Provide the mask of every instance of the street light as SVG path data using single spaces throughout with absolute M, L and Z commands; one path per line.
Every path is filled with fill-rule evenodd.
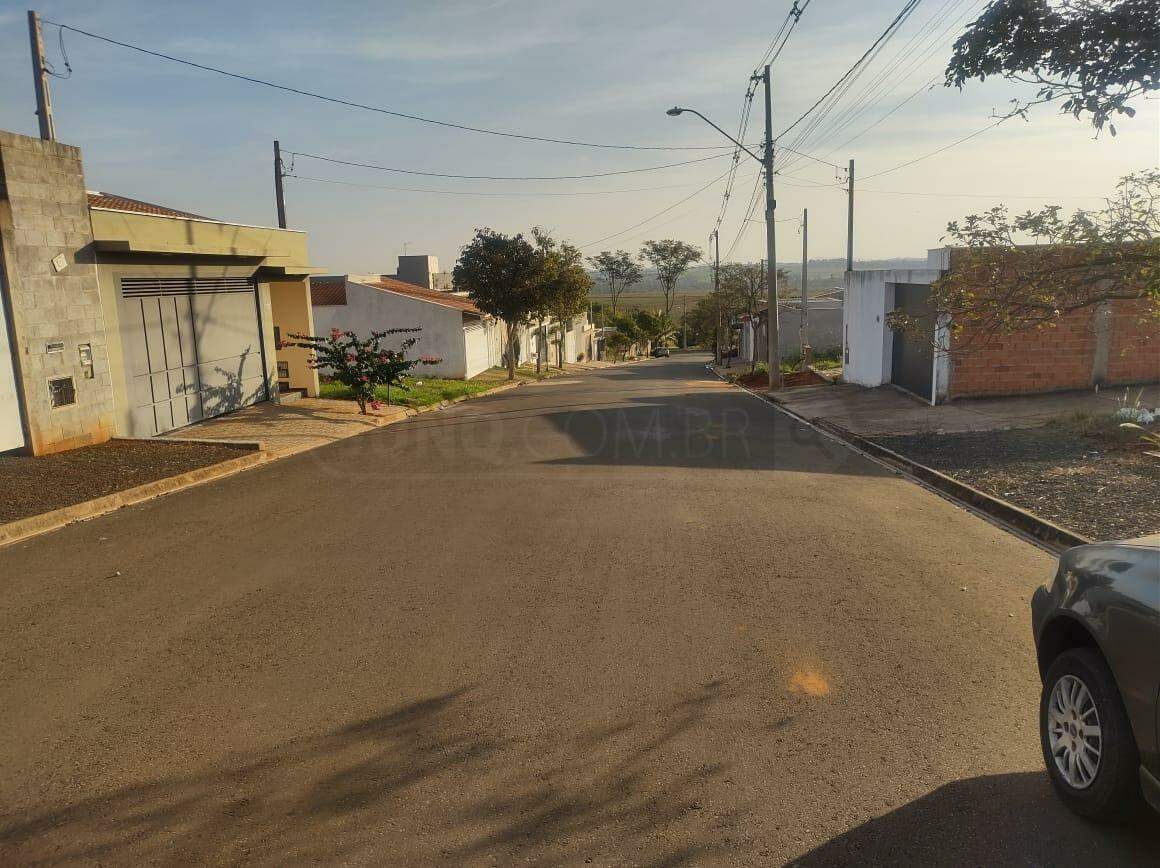
M 687 112 L 696 115 L 763 166 L 765 172 L 766 190 L 766 211 L 767 259 L 770 265 L 767 269 L 769 390 L 773 391 L 781 388 L 781 376 L 779 366 L 777 296 L 776 280 L 775 203 L 773 185 L 773 162 L 772 119 L 770 77 L 770 66 L 766 65 L 762 74 L 753 76 L 755 80 L 759 78 L 764 82 L 765 120 L 765 157 L 760 157 L 700 112 L 687 107 L 675 106 L 666 111 L 667 115 L 675 117 Z

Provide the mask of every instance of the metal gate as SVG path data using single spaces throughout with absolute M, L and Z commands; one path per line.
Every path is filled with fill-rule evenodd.
M 268 399 L 256 287 L 248 278 L 193 279 L 189 278 L 121 278 L 120 326 L 131 409 L 130 429 L 133 436 L 151 436 Z
M 923 340 L 903 332 L 895 331 L 893 337 L 891 382 L 927 401 L 932 401 L 933 379 L 933 348 L 930 340 Z M 926 284 L 911 284 L 895 283 L 895 308 L 913 317 L 919 317 L 931 324 L 931 334 L 933 338 L 933 324 L 930 301 L 930 286 Z

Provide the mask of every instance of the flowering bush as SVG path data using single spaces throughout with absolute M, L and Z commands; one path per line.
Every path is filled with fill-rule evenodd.
M 315 369 L 327 369 L 334 380 L 350 388 L 362 414 L 367 414 L 367 406 L 378 410 L 381 405 L 376 399 L 376 388 L 385 385 L 389 391 L 391 386 L 406 389 L 404 381 L 409 371 L 417 365 L 437 364 L 442 359 L 432 356 L 422 356 L 416 359 L 406 359 L 405 354 L 419 339 L 414 337 L 404 339 L 399 349 L 395 350 L 383 348 L 382 341 L 388 335 L 419 332 L 420 328 L 396 328 L 370 334 L 367 339 L 359 339 L 353 331 L 332 330 L 327 337 L 292 334 L 282 345 L 308 349 L 312 354 L 308 364 Z

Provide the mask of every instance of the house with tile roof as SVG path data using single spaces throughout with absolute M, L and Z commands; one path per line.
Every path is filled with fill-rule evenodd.
M 313 331 L 306 236 L 302 232 L 228 222 L 116 194 L 86 190 L 81 154 L 76 147 L 0 131 L 0 451 L 18 450 L 38 455 L 101 442 L 113 436 L 149 437 L 262 401 L 280 401 L 318 393 L 318 374 L 308 367 L 306 350 L 281 347 L 279 334 Z
M 316 334 L 327 334 L 332 329 L 354 332 L 359 335 L 396 328 L 421 328 L 415 335 L 397 335 L 397 343 L 411 336 L 419 338 L 412 352 L 416 355 L 439 357 L 441 362 L 421 369 L 430 375 L 458 379 L 467 379 L 502 363 L 503 327 L 496 319 L 480 310 L 466 296 L 424 287 L 381 275 L 328 275 L 311 277 L 311 298 Z

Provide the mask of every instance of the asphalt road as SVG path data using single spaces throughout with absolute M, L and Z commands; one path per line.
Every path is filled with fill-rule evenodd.
M 1102 830 L 1077 820 L 1055 802 L 1042 772 L 1035 723 L 1038 688 L 1028 624 L 1028 596 L 1053 568 L 1048 555 L 798 425 L 766 404 L 707 377 L 702 358 L 687 355 L 550 381 L 467 403 L 0 550 L 0 863 L 18 863 L 495 864 L 573 865 L 783 864 L 1155 865 L 1159 824 Z

